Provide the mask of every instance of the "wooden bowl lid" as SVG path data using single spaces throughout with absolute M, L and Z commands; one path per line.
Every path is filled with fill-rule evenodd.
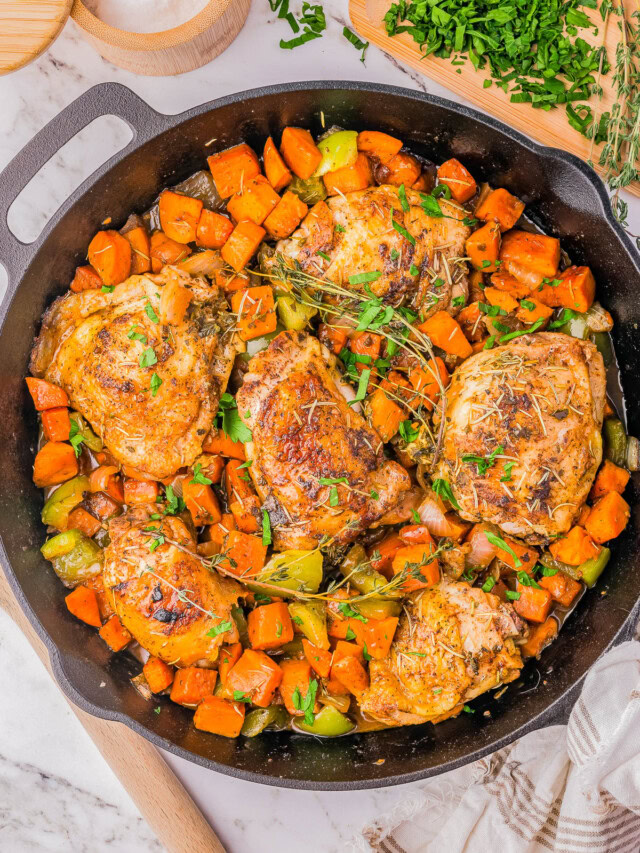
M 36 58 L 49 47 L 64 25 L 70 13 L 73 0 L 0 0 L 0 74 L 5 74 L 22 67 Z

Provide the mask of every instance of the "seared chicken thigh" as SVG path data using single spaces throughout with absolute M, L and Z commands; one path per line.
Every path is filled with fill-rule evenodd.
M 523 623 L 509 603 L 502 603 L 498 597 L 464 583 L 452 583 L 444 581 L 411 597 L 401 618 L 387 659 L 370 661 L 370 686 L 362 697 L 361 708 L 365 714 L 389 725 L 403 725 L 437 721 L 460 711 L 464 703 L 486 691 L 519 677 L 522 660 L 514 641 L 523 632 Z
M 386 185 L 334 197 L 315 205 L 292 237 L 278 243 L 275 250 L 288 264 L 297 263 L 307 274 L 334 282 L 352 290 L 364 291 L 364 284 L 349 284 L 350 276 L 377 271 L 382 275 L 368 285 L 374 294 L 393 306 L 405 304 L 419 311 L 424 319 L 439 310 L 459 311 L 451 303 L 453 297 L 467 294 L 465 242 L 471 230 L 463 222 L 466 212 L 454 202 L 439 199 L 443 217 L 430 217 L 421 206 L 420 194 L 410 189 L 405 190 L 409 210 L 404 211 L 398 187 Z M 403 235 L 404 230 L 415 240 L 415 245 Z M 330 260 L 323 259 L 319 252 L 329 255 Z
M 541 333 L 519 337 L 505 345 L 471 356 L 455 371 L 446 392 L 446 409 L 442 453 L 433 477 L 447 479 L 460 506 L 460 515 L 466 520 L 494 522 L 506 532 L 535 544 L 569 530 L 585 501 L 602 458 L 601 433 L 605 395 L 605 373 L 602 357 L 593 344 L 559 333 Z
M 250 474 L 274 528 L 274 549 L 313 548 L 326 536 L 338 544 L 347 543 L 396 505 L 411 484 L 407 472 L 398 464 L 385 458 L 382 441 L 359 413 L 347 404 L 347 395 L 353 399 L 353 392 L 341 382 L 334 358 L 314 337 L 298 332 L 283 332 L 274 339 L 267 349 L 254 356 L 237 396 L 238 409 L 252 431 L 252 441 L 245 445 Z
M 191 464 L 200 452 L 217 411 L 219 398 L 224 391 L 236 352 L 244 347 L 232 330 L 234 316 L 227 312 L 223 295 L 216 287 L 169 266 L 159 275 L 132 276 L 109 293 L 97 290 L 69 293 L 57 300 L 47 312 L 31 358 L 32 373 L 64 388 L 73 407 L 86 417 L 116 460 L 160 480 L 173 474 L 182 466 Z M 165 325 L 160 322 L 160 301 L 164 287 L 176 279 L 193 294 L 185 319 L 177 325 Z
M 105 549 L 104 584 L 115 611 L 123 624 L 145 649 L 166 662 L 183 666 L 216 661 L 221 644 L 237 642 L 238 632 L 230 610 L 243 592 L 239 584 L 205 568 L 195 553 L 195 542 L 182 520 L 176 517 L 165 517 L 160 520 L 151 520 L 149 508 L 137 507 L 109 523 L 110 545 Z M 209 631 L 223 623 L 229 624 L 229 630 L 210 636 Z M 153 550 L 155 542 L 161 543 Z

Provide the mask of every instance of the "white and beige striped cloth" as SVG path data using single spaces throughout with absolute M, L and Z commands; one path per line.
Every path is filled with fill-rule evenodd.
M 358 849 L 380 853 L 573 853 L 638 853 L 640 849 L 640 642 L 625 642 L 602 657 L 588 674 L 581 695 L 572 712 L 568 726 L 556 726 L 534 732 L 493 755 L 418 787 L 408 788 L 391 813 L 380 817 L 354 844 Z

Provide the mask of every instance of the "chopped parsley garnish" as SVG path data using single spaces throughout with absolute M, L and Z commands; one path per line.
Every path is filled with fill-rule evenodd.
M 316 254 L 322 258 L 327 261 L 330 261 L 331 259 L 329 255 L 322 251 L 318 250 L 317 249 Z
M 157 363 L 157 357 L 152 347 L 147 347 L 140 356 L 139 361 L 139 367 L 144 368 L 149 367 Z
M 398 194 L 400 201 L 403 212 L 409 212 L 410 208 L 406 195 L 406 192 L 404 184 L 401 184 L 398 189 Z
M 318 687 L 318 682 L 314 679 L 310 679 L 306 694 L 303 698 L 300 691 L 296 686 L 292 696 L 292 703 L 295 709 L 304 712 L 305 723 L 309 725 L 313 724 L 315 718 L 313 710 L 315 703 L 316 695 Z
M 192 484 L 211 485 L 212 480 L 207 477 L 203 474 L 201 472 L 202 467 L 201 463 L 197 463 L 194 467 L 193 472 L 193 478 L 189 483 Z
M 392 222 L 392 226 L 396 232 L 397 232 L 411 243 L 412 247 L 416 245 L 416 239 L 401 225 L 394 219 Z
M 383 275 L 380 271 L 371 271 L 363 273 L 356 274 L 349 276 L 349 283 L 353 285 L 366 284 L 375 281 Z
M 292 621 L 297 625 L 300 626 L 304 624 L 303 620 L 299 615 L 298 617 L 297 615 L 292 617 Z M 271 601 L 270 597 L 268 601 Z
M 370 498 L 373 500 L 379 500 L 380 496 L 378 492 L 374 489 L 371 489 L 370 494 Z
M 250 703 L 251 701 L 250 695 L 242 691 L 234 690 L 233 695 L 233 701 L 239 702 Z
M 71 418 L 70 422 L 69 441 L 74 450 L 75 456 L 79 458 L 81 451 L 81 446 L 85 441 L 85 437 L 80 431 L 78 422 L 75 418 Z
M 479 476 L 485 476 L 488 469 L 495 465 L 496 457 L 500 454 L 504 453 L 504 449 L 503 445 L 498 445 L 488 456 L 482 457 L 472 454 L 466 454 L 461 457 L 462 461 L 468 464 L 476 464 L 477 470 Z
M 396 248 L 392 248 L 390 254 L 391 261 L 392 260 L 396 260 L 400 255 L 400 253 Z
M 353 640 L 357 637 L 356 636 L 355 632 L 350 628 L 352 627 L 348 627 L 346 632 L 345 639 L 349 641 L 349 640 Z
M 151 321 L 156 324 L 160 323 L 159 318 L 149 300 L 146 301 L 145 308 L 145 312 Z
M 515 591 L 508 590 L 507 589 L 506 594 L 507 599 L 512 600 L 517 600 L 519 599 L 521 594 L 520 593 Z
M 541 566 L 541 573 L 543 577 L 550 577 L 554 576 L 558 573 L 558 569 L 545 566 Z
M 338 492 L 336 486 L 331 486 L 329 493 L 329 506 L 333 507 L 337 506 L 339 502 L 339 497 Z
M 413 507 L 411 510 L 412 521 L 413 519 L 414 524 L 419 524 L 421 523 L 421 519 L 417 511 Z
M 347 26 L 343 26 L 343 35 L 357 50 L 361 51 L 360 61 L 364 64 L 366 51 L 369 46 L 369 42 L 364 42 L 352 31 Z
M 276 635 L 279 639 L 282 635 L 283 629 L 283 624 L 279 621 L 277 621 L 276 626 Z
M 413 651 L 407 651 L 401 653 L 404 654 L 412 656 L 423 657 L 427 657 L 427 654 L 425 653 Z M 433 691 L 436 692 L 436 690 Z M 440 690 L 441 692 L 441 687 Z
M 145 345 L 147 344 L 147 338 L 144 334 L 134 331 L 138 328 L 137 324 L 133 324 L 130 328 L 127 337 L 130 339 L 139 341 Z
M 445 183 L 440 183 L 431 191 L 431 195 L 435 198 L 443 197 L 448 200 L 451 199 L 452 196 L 450 187 Z
M 364 642 L 363 647 L 363 656 L 366 661 L 371 661 L 372 657 L 368 652 L 367 646 L 366 642 Z
M 523 586 L 534 587 L 532 588 L 540 589 L 539 584 L 530 576 L 524 571 L 519 571 L 516 576 L 519 583 Z
M 452 305 L 455 307 L 461 307 L 465 305 L 465 297 L 461 295 L 462 296 L 457 296 L 452 299 Z
M 180 497 L 176 495 L 171 485 L 167 485 L 165 488 L 165 497 L 167 502 L 167 506 L 164 511 L 164 515 L 176 515 L 184 511 L 186 507 L 184 500 Z
M 342 226 L 339 224 L 335 224 L 334 226 L 334 230 L 340 233 L 345 233 L 346 229 Z
M 102 285 L 101 290 L 101 292 L 106 293 L 113 293 L 116 286 L 112 285 Z
M 511 461 L 504 464 L 504 475 L 500 478 L 500 482 L 509 482 L 512 478 L 511 472 L 516 462 Z
M 488 338 L 483 347 L 483 350 L 488 350 L 492 348 L 493 348 L 497 335 L 493 335 Z
M 347 602 L 343 602 L 338 605 L 338 609 L 345 619 L 354 619 L 361 622 L 365 623 L 368 621 L 366 617 L 359 613 L 350 606 Z
M 497 305 L 490 305 L 479 301 L 478 306 L 480 312 L 490 317 L 495 317 L 499 315 L 507 316 L 507 311 L 499 306 Z
M 161 712 L 161 706 L 158 706 L 153 709 L 153 710 L 156 715 L 159 715 Z
M 508 334 L 502 335 L 499 339 L 499 343 L 504 343 L 517 337 L 535 332 L 544 322 L 544 318 L 540 318 L 532 324 L 529 329 L 520 330 L 512 332 Z
M 344 483 L 344 484 L 348 484 L 348 479 L 345 477 L 341 477 L 337 478 L 318 478 L 318 483 L 321 485 L 332 485 Z
M 443 214 L 438 201 L 431 195 L 427 195 L 420 193 L 421 202 L 421 206 L 423 210 L 428 216 L 436 218 L 442 218 Z
M 448 501 L 455 508 L 459 510 L 460 506 L 454 495 L 450 483 L 445 479 L 441 478 L 437 478 L 432 481 L 432 488 L 434 492 L 442 498 Z
M 465 704 L 463 707 L 463 711 L 466 713 L 471 714 L 475 713 L 475 709 L 471 708 L 470 706 Z
M 415 440 L 419 434 L 419 430 L 410 419 L 408 419 L 400 423 L 399 430 L 398 429 L 400 435 L 403 440 L 409 443 Z
M 236 402 L 232 395 L 226 392 L 220 397 L 218 413 L 216 417 L 218 425 L 226 436 L 233 441 L 238 441 L 245 443 L 252 441 L 252 432 L 243 422 L 238 412 Z M 251 415 L 248 411 L 244 417 Z
M 272 539 L 270 519 L 269 515 L 267 511 L 263 509 L 262 512 L 262 542 L 263 546 L 267 546 L 272 543 Z
M 566 308 L 562 308 L 557 318 L 549 324 L 549 328 L 552 329 L 559 328 L 564 325 L 577 316 L 577 312 L 573 311 L 572 309 Z
M 417 276 L 421 273 L 419 269 L 416 265 L 412 263 L 409 271 L 411 276 Z
M 152 397 L 156 396 L 159 389 L 162 384 L 162 380 L 155 371 L 152 375 L 150 382 L 150 388 Z
M 481 588 L 483 592 L 488 593 L 492 590 L 496 583 L 495 579 L 490 575 L 483 584 Z
M 364 400 L 366 395 L 369 381 L 371 373 L 371 369 L 364 369 L 360 375 L 357 391 L 353 402 L 358 402 Z
M 233 626 L 231 621 L 223 621 L 210 629 L 206 634 L 206 636 L 214 638 L 221 634 L 231 630 Z
M 489 531 L 485 531 L 485 535 L 489 543 L 493 545 L 497 548 L 507 553 L 514 558 L 514 567 L 518 568 L 522 566 L 522 563 L 513 549 L 499 536 Z
M 531 302 L 530 300 L 522 299 L 520 302 L 521 307 L 529 311 L 534 311 L 535 309 L 535 303 Z

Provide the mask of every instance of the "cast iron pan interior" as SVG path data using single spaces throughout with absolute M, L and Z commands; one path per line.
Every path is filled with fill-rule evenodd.
M 591 265 L 598 283 L 599 296 L 616 320 L 614 336 L 623 388 L 636 390 L 640 366 L 637 344 L 640 313 L 638 257 L 628 239 L 612 219 L 602 184 L 582 162 L 560 151 L 541 148 L 493 119 L 441 99 L 383 85 L 321 82 L 270 87 L 218 100 L 177 116 L 159 116 L 125 87 L 108 83 L 90 90 L 46 127 L 9 166 L 0 179 L 0 257 L 9 270 L 10 292 L 1 311 L 0 528 L 4 569 L 25 612 L 47 644 L 59 684 L 75 703 L 94 715 L 124 722 L 159 746 L 212 769 L 256 782 L 309 789 L 353 789 L 400 783 L 438 774 L 501 747 L 526 731 L 566 719 L 584 673 L 611 643 L 627 637 L 640 592 L 637 504 L 629 530 L 614 543 L 614 556 L 600 588 L 584 597 L 556 641 L 498 701 L 486 696 L 475 702 L 476 712 L 434 727 L 428 724 L 325 741 L 283 733 L 233 741 L 196 731 L 190 713 L 164 699 L 158 716 L 128 683 L 140 666 L 125 655 L 112 655 L 95 631 L 74 620 L 64 606 L 64 589 L 38 551 L 45 534 L 39 515 L 43 499 L 30 480 L 37 421 L 23 381 L 33 338 L 45 307 L 67 288 L 77 264 L 84 263 L 86 245 L 108 215 L 119 228 L 131 211 L 144 211 L 162 188 L 204 166 L 206 154 L 245 140 L 259 151 L 269 133 L 277 140 L 284 125 L 308 126 L 315 135 L 333 123 L 355 129 L 378 128 L 403 139 L 414 151 L 438 162 L 454 155 L 462 160 L 476 177 L 507 188 L 526 201 L 528 211 L 546 231 L 560 237 L 573 262 Z M 22 246 L 6 230 L 6 212 L 15 195 L 60 146 L 97 115 L 112 113 L 124 118 L 134 129 L 134 141 L 98 171 L 67 201 L 34 245 Z M 640 395 L 632 392 L 626 401 L 630 433 L 640 434 Z

